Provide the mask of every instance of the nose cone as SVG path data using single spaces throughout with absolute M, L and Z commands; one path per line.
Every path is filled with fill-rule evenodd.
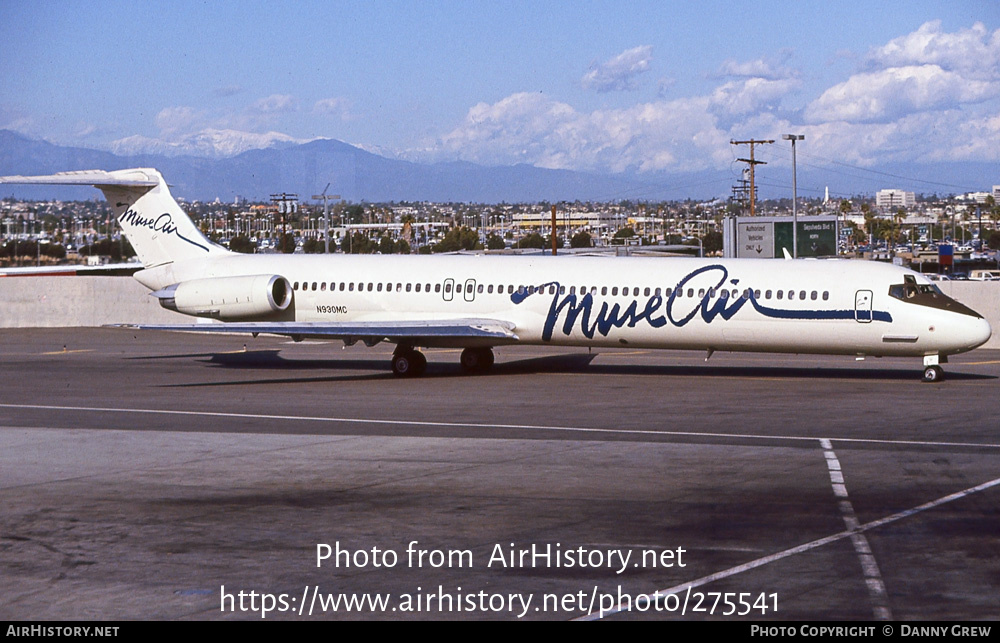
M 992 330 L 990 324 L 983 318 L 979 318 L 973 323 L 969 333 L 971 344 L 969 350 L 980 346 L 986 343 L 990 338 L 992 334 Z
M 981 317 L 975 317 L 963 316 L 958 323 L 950 324 L 951 332 L 947 334 L 949 342 L 957 353 L 970 351 L 986 343 L 992 335 L 992 330 L 988 321 Z

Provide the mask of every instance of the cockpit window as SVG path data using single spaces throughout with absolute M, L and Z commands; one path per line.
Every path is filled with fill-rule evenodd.
M 945 295 L 935 284 L 918 284 L 913 275 L 904 275 L 903 284 L 894 284 L 889 287 L 889 296 L 901 301 L 918 305 L 950 311 L 979 318 L 981 315 L 964 305 Z
M 935 284 L 918 284 L 912 275 L 904 275 L 904 283 L 890 286 L 889 292 L 890 296 L 904 301 L 913 299 L 921 295 L 928 295 L 932 297 L 946 297 Z

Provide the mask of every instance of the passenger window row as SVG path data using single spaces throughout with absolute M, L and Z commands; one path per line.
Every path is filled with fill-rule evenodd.
M 343 292 L 392 292 L 441 293 L 443 284 L 420 283 L 346 282 L 297 282 L 293 284 L 293 290 Z M 458 283 L 454 285 L 454 291 L 459 294 L 474 289 L 479 294 L 512 294 L 516 291 L 520 295 L 540 293 L 556 294 L 556 286 L 529 286 L 469 284 Z M 569 295 L 588 294 L 606 296 L 633 296 L 661 296 L 661 288 L 590 286 L 570 286 Z M 709 298 L 732 299 L 740 298 L 750 299 L 751 289 L 681 289 L 676 290 L 676 298 L 703 298 L 707 293 Z M 785 290 L 768 290 L 763 291 L 763 299 L 816 300 L 821 297 L 825 301 L 829 300 L 829 291 Z M 667 298 L 674 294 L 674 289 L 668 287 L 662 290 L 662 296 Z M 452 291 L 452 282 L 446 282 L 443 286 L 444 292 L 449 295 Z M 761 300 L 761 289 L 752 290 L 754 299 Z M 566 294 L 566 286 L 559 286 L 559 294 Z

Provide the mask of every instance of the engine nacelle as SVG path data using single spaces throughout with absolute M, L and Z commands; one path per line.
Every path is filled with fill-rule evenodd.
M 186 314 L 232 321 L 258 318 L 286 310 L 292 302 L 292 286 L 286 278 L 276 275 L 252 275 L 254 276 L 222 277 L 189 280 L 169 286 L 151 294 L 159 298 L 160 304 L 165 308 Z

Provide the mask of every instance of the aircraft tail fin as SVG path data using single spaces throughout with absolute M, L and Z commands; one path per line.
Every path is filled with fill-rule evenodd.
M 115 216 L 144 266 L 149 268 L 177 261 L 228 253 L 226 249 L 211 242 L 198 229 L 172 196 L 162 176 L 157 170 L 148 167 L 113 171 L 94 170 L 67 172 L 41 176 L 14 176 L 0 177 L 0 183 L 78 185 L 91 185 L 102 190 Z

